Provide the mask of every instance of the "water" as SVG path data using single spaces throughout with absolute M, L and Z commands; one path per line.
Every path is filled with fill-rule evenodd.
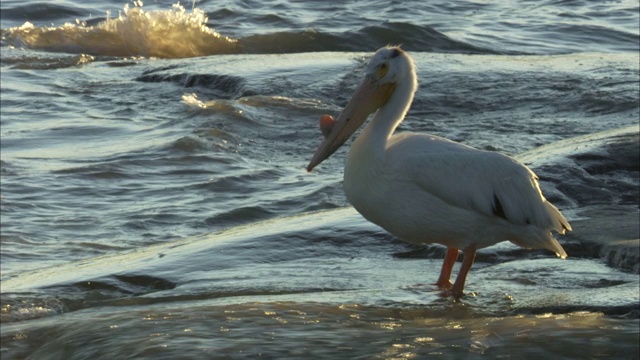
M 519 1 L 494 3 L 465 1 L 407 2 L 201 2 L 177 6 L 166 1 L 126 6 L 118 2 L 2 2 L 1 183 L 2 358 L 246 358 L 392 358 L 409 357 L 532 358 L 638 358 L 639 276 L 615 259 L 606 263 L 589 241 L 603 236 L 618 241 L 638 238 L 619 229 L 638 228 L 638 152 L 627 150 L 638 144 L 639 43 L 637 2 Z M 321 136 L 316 124 L 321 114 L 336 114 L 351 95 L 372 52 L 388 43 L 401 44 L 416 60 L 421 87 L 401 131 L 429 132 L 477 147 L 519 156 L 540 175 L 544 192 L 569 218 L 576 232 L 560 240 L 570 256 L 564 262 L 544 252 L 523 250 L 505 243 L 481 251 L 469 276 L 466 295 L 460 303 L 441 297 L 433 287 L 445 250 L 437 246 L 414 247 L 403 243 L 363 220 L 348 204 L 341 189 L 344 148 L 309 175 L 304 169 Z

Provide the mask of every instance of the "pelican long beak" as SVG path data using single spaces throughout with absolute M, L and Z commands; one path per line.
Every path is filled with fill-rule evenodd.
M 311 172 L 313 168 L 329 157 L 348 140 L 349 137 L 362 125 L 369 115 L 378 109 L 386 103 L 395 88 L 395 83 L 380 84 L 371 78 L 367 77 L 357 89 L 352 97 L 338 117 L 330 127 L 321 122 L 321 128 L 325 136 L 324 140 L 320 144 L 307 167 L 307 171 Z

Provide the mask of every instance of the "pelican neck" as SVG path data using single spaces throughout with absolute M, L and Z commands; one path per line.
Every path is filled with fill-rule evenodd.
M 366 126 L 352 146 L 352 150 L 361 151 L 368 157 L 383 157 L 387 142 L 404 118 L 413 100 L 415 91 L 417 87 L 416 76 L 412 73 L 410 78 L 398 82 L 395 90 L 389 99 L 375 114 L 373 118 Z

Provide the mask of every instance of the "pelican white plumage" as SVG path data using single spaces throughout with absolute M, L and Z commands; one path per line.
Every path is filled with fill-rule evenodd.
M 344 189 L 347 199 L 362 216 L 403 240 L 412 243 L 438 243 L 448 247 L 437 285 L 456 298 L 462 297 L 467 274 L 475 259 L 476 250 L 504 241 L 509 241 L 526 248 L 549 249 L 563 259 L 568 255 L 550 232 L 554 231 L 563 234 L 572 227 L 557 208 L 546 200 L 540 190 L 536 175 L 524 165 L 509 157 L 495 152 L 483 151 L 433 135 L 413 133 L 393 134 L 410 107 L 417 87 L 417 77 L 414 63 L 410 56 L 398 47 L 384 47 L 376 52 L 369 63 L 364 80 L 336 120 L 326 116 L 321 119 L 321 128 L 325 138 L 316 151 L 307 168 L 308 172 L 331 155 L 358 129 L 371 113 L 376 112 L 370 123 L 365 127 L 348 152 L 344 173 Z M 455 284 L 450 283 L 452 269 L 458 257 L 459 250 L 463 250 L 464 257 Z

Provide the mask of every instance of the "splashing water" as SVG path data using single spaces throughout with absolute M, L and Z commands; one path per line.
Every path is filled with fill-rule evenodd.
M 57 27 L 37 27 L 28 21 L 23 26 L 7 29 L 2 35 L 2 40 L 10 45 L 55 52 L 82 53 L 97 55 L 124 56 L 137 56 L 163 58 L 178 58 L 203 56 L 238 52 L 237 41 L 221 35 L 206 25 L 208 19 L 204 11 L 194 7 L 190 13 L 179 3 L 174 4 L 171 10 L 144 11 L 142 1 L 135 1 L 132 8 L 127 4 L 117 18 L 110 18 L 108 12 L 106 20 L 94 26 L 86 26 L 85 22 L 77 20 L 75 24 L 68 23 Z

